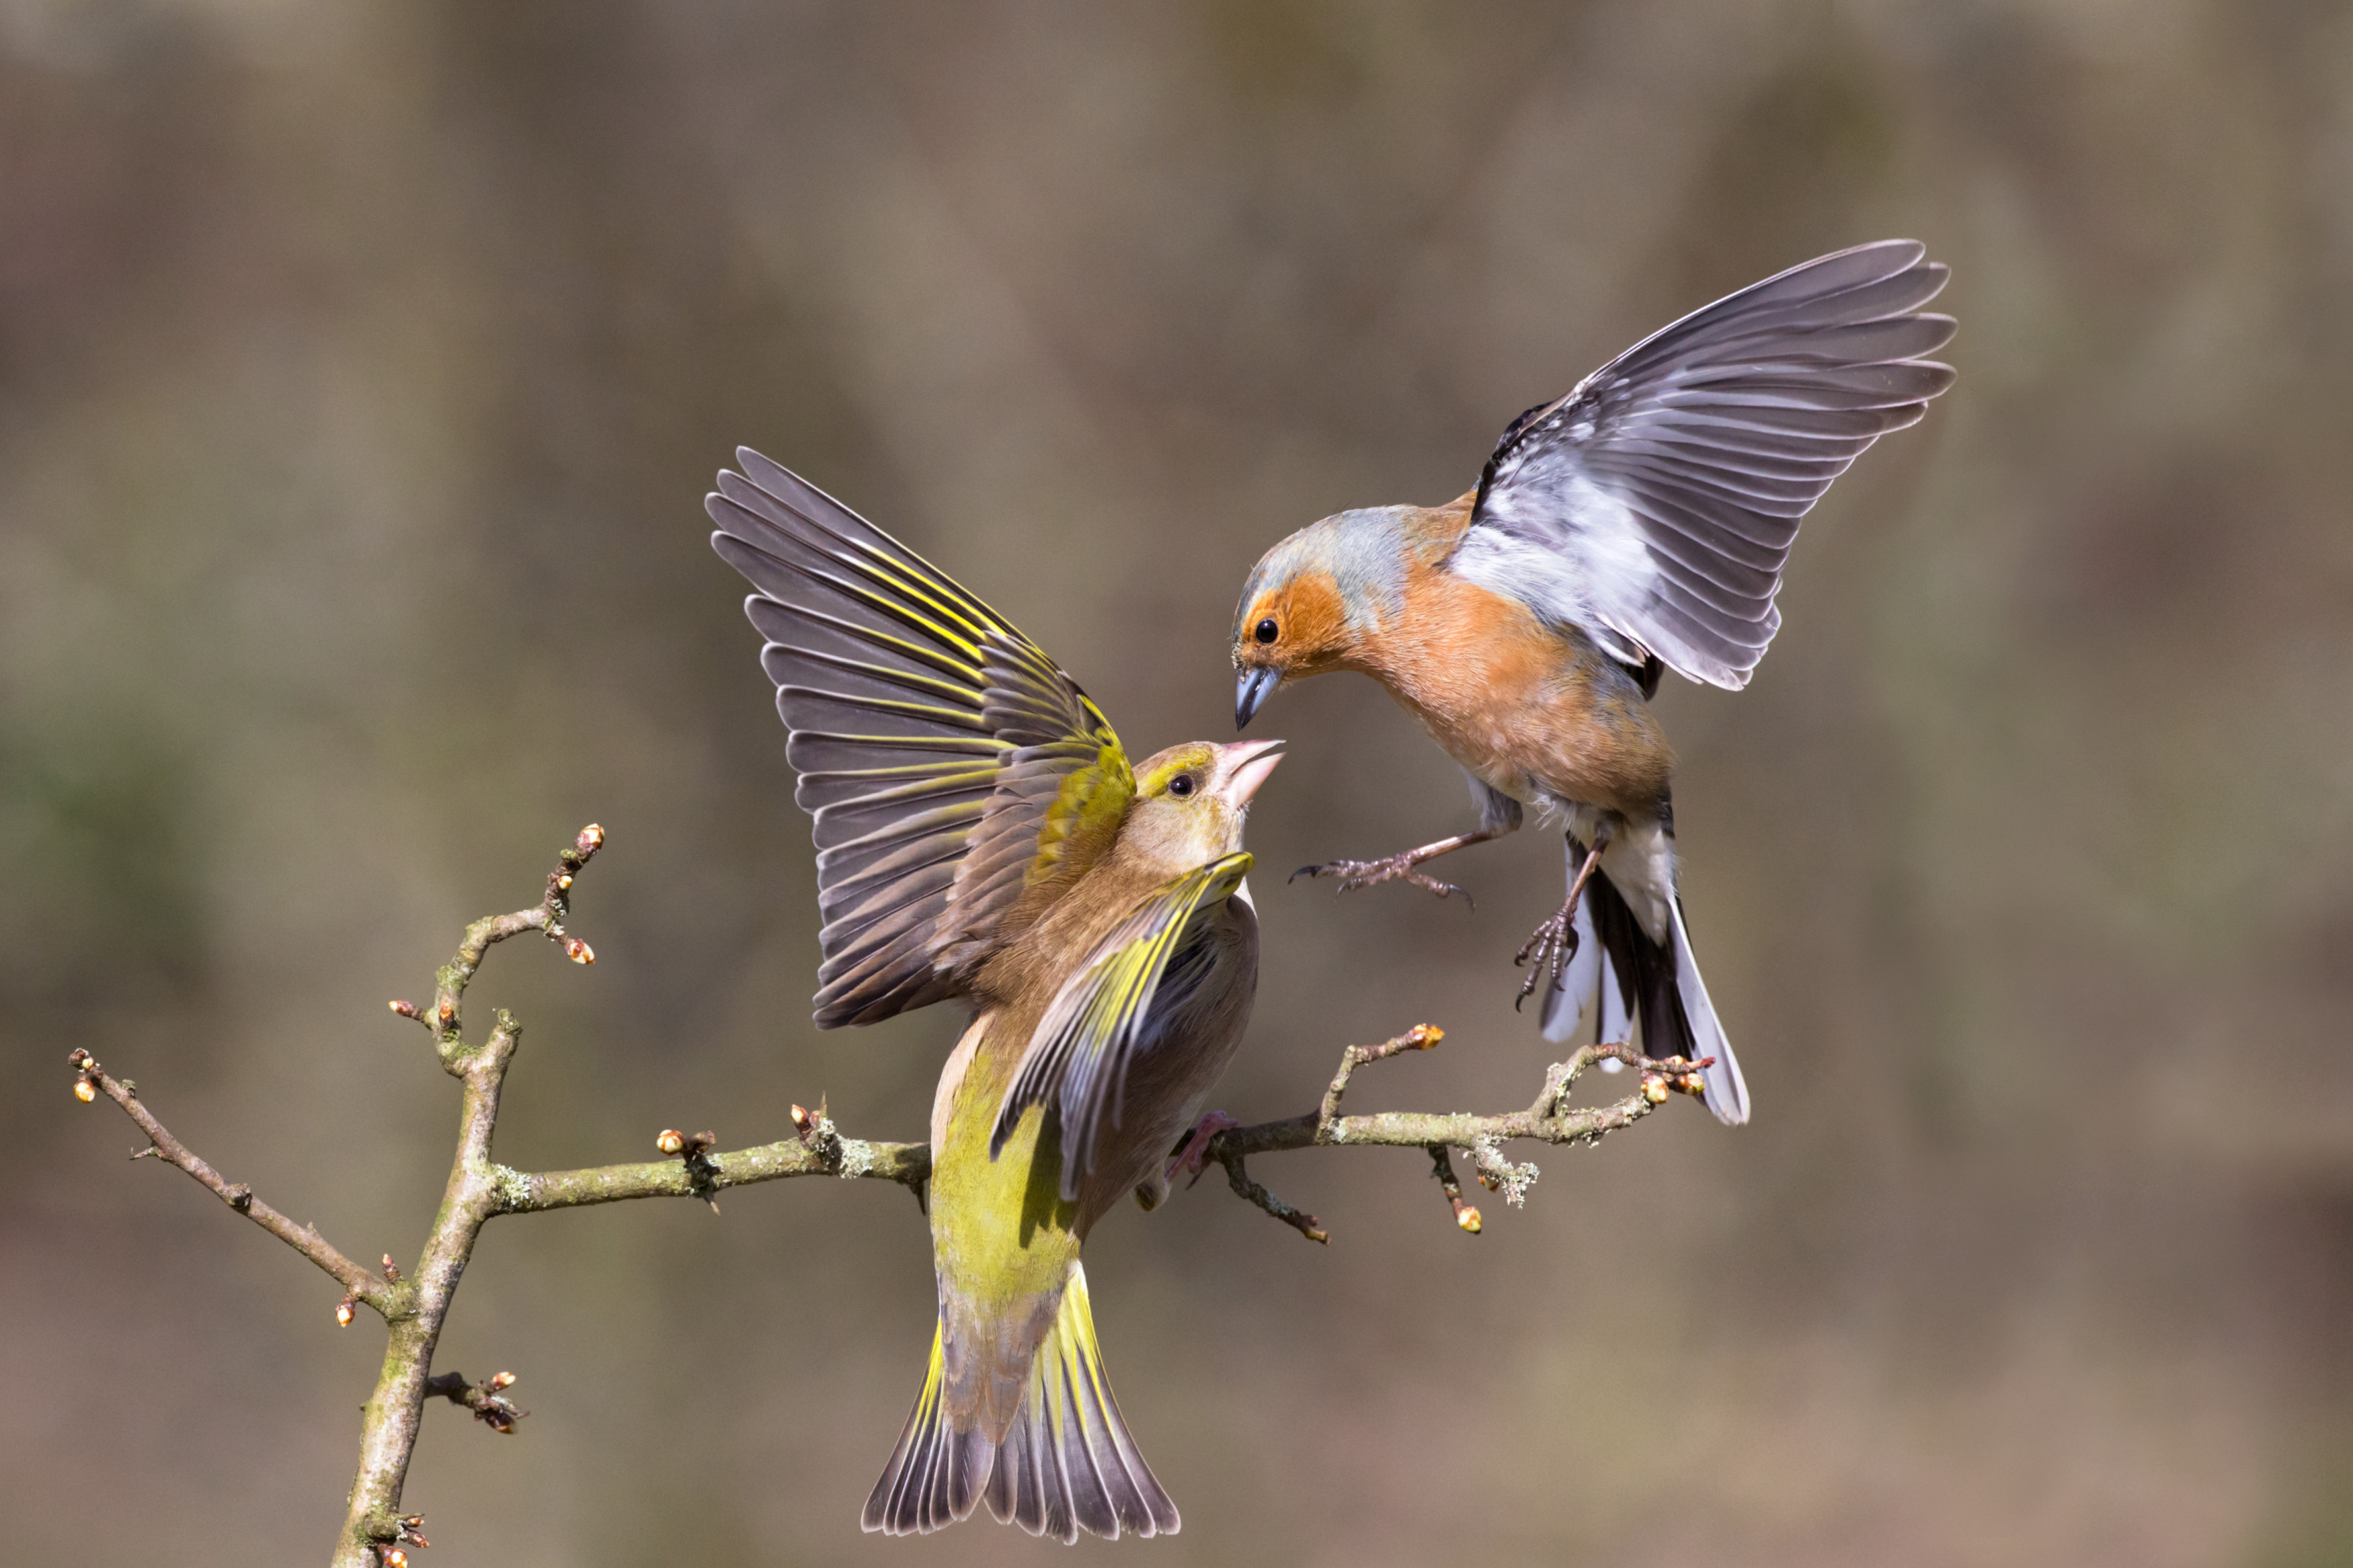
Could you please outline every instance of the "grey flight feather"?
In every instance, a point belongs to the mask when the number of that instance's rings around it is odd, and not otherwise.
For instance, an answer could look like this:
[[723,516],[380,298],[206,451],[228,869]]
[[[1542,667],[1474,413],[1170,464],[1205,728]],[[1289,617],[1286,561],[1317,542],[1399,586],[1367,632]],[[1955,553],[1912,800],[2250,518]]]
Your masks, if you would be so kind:
[[1072,773],[1107,766],[1112,787],[1131,787],[1113,732],[1098,709],[1050,657],[953,579],[822,491],[747,447],[737,451],[744,473],[723,472],[707,503],[714,549],[754,584],[746,614],[767,640],[761,656],[790,736],[786,756],[800,776],[795,799],[813,816],[823,929],[816,1021],[820,1027],[868,1023],[960,993],[1039,868],[1047,817]]
[[1549,620],[1580,626],[1614,657],[1639,668],[1651,655],[1687,678],[1734,689],[1745,685],[1780,624],[1774,599],[1800,518],[1877,437],[1915,422],[1955,377],[1951,367],[1924,359],[1953,336],[1953,319],[1917,310],[1943,288],[1948,268],[1927,261],[1918,241],[1889,239],[1822,257],[1744,289],[1662,329],[1587,377],[1565,397],[1526,412],[1507,429],[1483,470],[1470,526],[1449,563],[1459,575],[1528,605]]

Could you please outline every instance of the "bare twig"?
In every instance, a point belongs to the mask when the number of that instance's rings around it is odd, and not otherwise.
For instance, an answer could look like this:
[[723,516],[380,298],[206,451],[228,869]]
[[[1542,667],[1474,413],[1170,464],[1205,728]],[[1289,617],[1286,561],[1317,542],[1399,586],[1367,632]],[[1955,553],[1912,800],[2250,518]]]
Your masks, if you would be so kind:
[[[1328,1239],[1312,1219],[1302,1226],[1293,1209],[1245,1175],[1242,1162],[1251,1154],[1311,1147],[1357,1146],[1419,1147],[1442,1159],[1447,1149],[1461,1148],[1472,1156],[1483,1184],[1517,1205],[1536,1173],[1534,1164],[1513,1165],[1499,1153],[1504,1142],[1524,1139],[1578,1146],[1596,1145],[1605,1134],[1639,1122],[1666,1099],[1667,1087],[1689,1093],[1705,1062],[1648,1058],[1623,1043],[1586,1046],[1547,1069],[1536,1100],[1525,1110],[1499,1114],[1389,1112],[1351,1117],[1340,1115],[1340,1102],[1357,1067],[1409,1050],[1430,1048],[1443,1033],[1426,1024],[1377,1046],[1348,1047],[1317,1112],[1218,1133],[1207,1154],[1225,1165],[1236,1192],[1317,1241]],[[1567,1103],[1573,1085],[1591,1066],[1609,1058],[1640,1068],[1643,1075],[1639,1091],[1609,1105],[1578,1109]],[[1476,1210],[1457,1206],[1457,1219],[1466,1231],[1477,1232]]]
[[85,1050],[72,1051],[69,1063],[77,1069],[76,1095],[88,1102],[100,1093],[119,1104],[150,1139],[149,1146],[132,1157],[154,1157],[173,1164],[205,1185],[230,1207],[290,1246],[345,1286],[351,1300],[364,1301],[380,1312],[388,1310],[395,1287],[336,1248],[311,1226],[295,1222],[256,1196],[245,1184],[230,1182],[174,1136],[137,1098],[133,1082],[115,1079]]
[[1242,1153],[1222,1153],[1213,1145],[1208,1156],[1225,1166],[1232,1190],[1244,1200],[1254,1204],[1271,1215],[1298,1230],[1307,1239],[1328,1246],[1329,1235],[1315,1215],[1295,1208],[1248,1175]]
[[516,1429],[518,1422],[529,1414],[503,1396],[502,1391],[518,1381],[512,1372],[499,1372],[480,1386],[470,1384],[460,1373],[451,1372],[427,1379],[424,1386],[426,1396],[441,1396],[471,1411],[476,1417],[501,1435],[512,1435]]
[[[505,1072],[521,1043],[521,1025],[501,1009],[480,1045],[464,1038],[463,995],[492,944],[530,931],[543,933],[578,964],[595,962],[587,943],[564,929],[575,877],[604,844],[603,830],[591,825],[563,852],[537,906],[471,923],[453,960],[438,971],[430,1006],[394,1001],[391,1010],[427,1027],[442,1068],[461,1083],[459,1141],[439,1209],[417,1263],[405,1273],[387,1254],[380,1276],[229,1181],[171,1134],[140,1101],[131,1081],[112,1079],[83,1050],[72,1053],[76,1096],[88,1103],[104,1093],[137,1122],[150,1141],[133,1158],[155,1157],[180,1167],[237,1211],[301,1252],[345,1288],[335,1316],[347,1326],[363,1302],[385,1318],[388,1342],[378,1384],[365,1407],[360,1462],[333,1562],[341,1568],[406,1568],[407,1547],[425,1547],[421,1517],[397,1512],[427,1399],[445,1396],[503,1434],[524,1415],[501,1393],[514,1379],[503,1372],[480,1386],[429,1370],[438,1338],[481,1228],[492,1217],[654,1197],[698,1197],[713,1207],[720,1190],[798,1176],[885,1179],[924,1195],[931,1171],[929,1144],[855,1140],[840,1134],[824,1110],[792,1107],[793,1137],[736,1151],[718,1151],[713,1133],[664,1131],[656,1141],[660,1161],[533,1173],[495,1163],[491,1152]],[[1307,1147],[1398,1146],[1423,1148],[1463,1230],[1479,1231],[1479,1210],[1463,1203],[1448,1151],[1466,1150],[1484,1184],[1517,1203],[1535,1168],[1505,1162],[1499,1150],[1510,1139],[1586,1144],[1643,1118],[1673,1090],[1699,1093],[1698,1062],[1652,1061],[1622,1044],[1584,1047],[1546,1071],[1543,1090],[1526,1110],[1489,1116],[1393,1112],[1345,1117],[1341,1102],[1358,1067],[1439,1043],[1443,1032],[1426,1024],[1375,1047],[1349,1047],[1315,1111],[1214,1134],[1206,1155],[1224,1165],[1234,1192],[1319,1244],[1330,1238],[1319,1222],[1248,1176],[1249,1155]],[[1578,1110],[1566,1103],[1577,1076],[1605,1058],[1641,1068],[1641,1090],[1615,1104]]]
[[1440,1182],[1443,1194],[1449,1202],[1460,1228],[1472,1235],[1481,1234],[1483,1220],[1478,1208],[1463,1201],[1461,1187],[1453,1169],[1448,1149],[1441,1144],[1430,1150],[1433,1162],[1433,1176]]
[[1341,1062],[1321,1102],[1316,1124],[1321,1134],[1339,1121],[1341,1100],[1356,1068],[1409,1050],[1431,1049],[1444,1038],[1444,1030],[1425,1023],[1377,1046],[1349,1046],[1344,1049]]

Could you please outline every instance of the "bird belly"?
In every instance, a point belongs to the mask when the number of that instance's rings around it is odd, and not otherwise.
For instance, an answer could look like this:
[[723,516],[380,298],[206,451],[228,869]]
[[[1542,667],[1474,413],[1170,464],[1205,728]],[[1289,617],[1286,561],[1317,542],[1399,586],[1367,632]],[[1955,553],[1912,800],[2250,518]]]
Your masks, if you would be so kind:
[[993,1161],[988,1151],[989,1132],[1028,1036],[1018,1008],[985,1012],[965,1033],[943,1072],[933,1116],[933,1167],[927,1195],[942,1322],[943,1397],[953,1430],[978,1426],[995,1441],[1008,1426],[1025,1392],[1036,1347],[1051,1323],[1080,1248],[1076,1205],[1060,1201],[1059,1143],[1042,1109],[1031,1110]]
[[1630,817],[1656,816],[1672,777],[1672,753],[1637,683],[1577,628],[1546,625],[1525,605],[1441,572],[1421,587],[1406,620],[1387,637],[1387,658],[1371,671],[1452,758],[1488,786],[1527,805],[1588,803]]

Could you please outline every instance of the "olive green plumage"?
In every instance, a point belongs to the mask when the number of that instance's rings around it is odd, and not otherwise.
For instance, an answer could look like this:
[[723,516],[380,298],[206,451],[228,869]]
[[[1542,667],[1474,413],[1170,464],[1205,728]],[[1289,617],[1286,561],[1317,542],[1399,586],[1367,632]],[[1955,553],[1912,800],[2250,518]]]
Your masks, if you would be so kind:
[[787,729],[799,803],[814,816],[823,928],[817,1024],[866,1024],[947,997],[968,999],[976,1014],[944,1069],[932,1116],[931,1216],[940,1310],[923,1390],[863,1516],[869,1530],[924,1532],[965,1518],[985,1500],[995,1516],[1060,1538],[1175,1531],[1179,1515],[1135,1448],[1104,1377],[1078,1254],[1092,1226],[1131,1192],[1150,1207],[1166,1192],[1166,1161],[1240,1044],[1255,985],[1258,940],[1240,844],[1248,801],[1273,767],[1281,742],[1179,745],[1133,765],[1102,711],[1037,645],[928,563],[787,470],[741,448],[742,474],[724,473],[709,502],[715,548],[759,589],[747,603]]

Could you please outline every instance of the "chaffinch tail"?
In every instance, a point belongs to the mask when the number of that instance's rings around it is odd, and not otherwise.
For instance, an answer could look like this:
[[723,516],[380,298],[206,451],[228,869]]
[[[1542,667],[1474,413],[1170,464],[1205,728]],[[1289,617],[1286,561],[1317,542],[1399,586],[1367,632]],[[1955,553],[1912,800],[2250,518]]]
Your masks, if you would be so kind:
[[1279,761],[1282,742],[1179,744],[1132,766],[1103,713],[1038,646],[936,568],[816,488],[747,448],[708,500],[715,549],[756,587],[747,602],[799,777],[796,800],[813,816],[822,927],[817,1025],[869,1024],[947,997],[969,1000],[976,1015],[947,1061],[932,1110],[929,1197],[940,1310],[923,1392],[862,1518],[868,1531],[926,1532],[967,1517],[984,1499],[996,1518],[1060,1539],[1176,1531],[1179,1514],[1138,1453],[1104,1377],[1079,1255],[1085,1236],[1124,1194],[1152,1208],[1167,1193],[1166,1161],[1236,1050],[1254,997],[1259,938],[1240,847],[1248,804]]
[[1541,1016],[1547,1039],[1567,1040],[1589,1013],[1601,1040],[1625,1040],[1639,1018],[1649,1054],[1714,1059],[1704,1073],[1705,1102],[1727,1124],[1747,1120],[1747,1090],[1694,960],[1678,893],[1671,795],[1672,753],[1650,704],[1662,668],[1728,689],[1744,686],[1780,623],[1774,599],[1800,518],[1877,437],[1917,421],[1955,373],[1926,359],[1954,334],[1950,317],[1919,312],[1947,277],[1915,241],[1887,240],[1821,257],[1740,290],[1664,328],[1508,426],[1472,491],[1440,508],[1400,506],[1345,511],[1298,531],[1265,554],[1244,584],[1234,628],[1238,727],[1246,725],[1282,680],[1345,668],[1373,676],[1469,773],[1479,827],[1377,861],[1337,860],[1298,874],[1339,878],[1341,891],[1400,879],[1441,895],[1459,890],[1417,869],[1433,858],[1516,830],[1527,805],[1564,819],[1569,880],[1567,900],[1517,954],[1531,966],[1521,998],[1549,974]]

